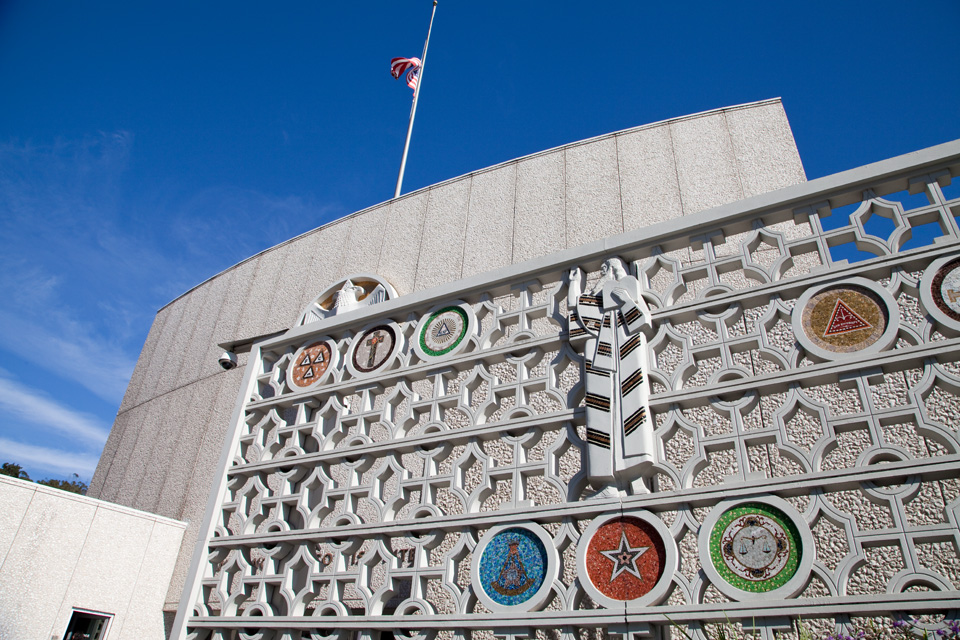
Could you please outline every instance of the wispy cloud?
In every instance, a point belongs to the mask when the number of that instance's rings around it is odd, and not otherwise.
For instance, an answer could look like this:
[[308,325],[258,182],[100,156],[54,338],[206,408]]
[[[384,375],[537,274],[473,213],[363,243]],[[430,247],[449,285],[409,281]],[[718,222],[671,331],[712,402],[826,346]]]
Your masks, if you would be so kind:
[[84,442],[86,448],[90,446],[102,447],[110,430],[100,423],[95,417],[66,408],[44,394],[26,387],[15,381],[0,375],[0,408],[7,416],[14,416],[25,422],[35,425],[47,431],[58,433],[72,440]]
[[34,469],[42,469],[49,472],[65,476],[75,473],[85,480],[90,479],[95,471],[98,460],[98,455],[71,452],[45,447],[26,444],[0,437],[0,448],[4,461],[10,461]]

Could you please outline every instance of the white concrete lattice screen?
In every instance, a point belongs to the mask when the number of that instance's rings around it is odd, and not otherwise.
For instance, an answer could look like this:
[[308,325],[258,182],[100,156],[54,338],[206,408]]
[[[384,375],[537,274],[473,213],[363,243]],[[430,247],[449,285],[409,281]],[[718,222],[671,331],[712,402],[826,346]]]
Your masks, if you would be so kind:
[[[917,289],[930,262],[960,250],[960,200],[943,195],[959,165],[956,150],[826,186],[810,183],[710,211],[474,278],[316,327],[306,325],[260,345],[251,355],[222,495],[189,626],[194,638],[248,629],[243,638],[318,638],[406,629],[408,637],[586,636],[598,629],[626,630],[625,612],[596,606],[577,581],[575,555],[580,533],[593,517],[622,505],[614,499],[585,500],[581,357],[566,341],[566,272],[578,265],[595,281],[601,260],[615,255],[630,263],[652,305],[657,333],[649,342],[656,436],[662,453],[653,493],[623,498],[623,507],[652,511],[668,526],[681,554],[671,593],[663,603],[629,614],[630,625],[690,623],[697,638],[705,637],[700,620],[757,619],[768,636],[787,615],[831,631],[856,619],[898,611],[929,612],[954,608],[959,594],[960,340],[922,310]],[[801,512],[817,549],[810,580],[796,600],[732,602],[701,571],[696,539],[709,510],[723,499],[760,494],[780,497]],[[284,379],[294,351],[317,335],[330,336],[343,360],[356,334],[381,321],[394,321],[408,346],[424,313],[457,298],[467,303],[479,322],[466,350],[441,362],[424,361],[405,346],[392,369],[357,378],[341,367],[316,389],[294,392]],[[811,357],[794,334],[791,319],[797,298],[813,287],[856,277],[876,282],[895,300],[900,318],[895,344],[889,350],[823,362]],[[552,535],[562,566],[546,609],[514,616],[488,612],[471,592],[469,565],[478,540],[493,524],[536,521]],[[905,249],[912,225],[937,223],[941,235],[934,244]],[[854,264],[833,261],[830,248],[851,242],[877,256]],[[824,227],[833,211],[860,202],[846,225]],[[873,215],[890,221],[887,237],[871,236]]]

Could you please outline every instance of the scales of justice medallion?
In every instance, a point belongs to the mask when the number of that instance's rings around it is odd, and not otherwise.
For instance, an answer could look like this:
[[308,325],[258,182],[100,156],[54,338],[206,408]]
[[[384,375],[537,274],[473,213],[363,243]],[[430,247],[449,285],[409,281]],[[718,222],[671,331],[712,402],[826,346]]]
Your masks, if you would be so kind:
[[546,549],[541,539],[531,531],[521,527],[510,527],[502,530],[491,538],[482,551],[479,563],[479,585],[486,597],[500,606],[514,606],[524,604],[538,593],[544,584],[547,574],[548,557]]
[[710,534],[710,547],[711,561],[722,579],[743,591],[759,593],[774,590],[786,584],[798,570],[800,556],[800,538],[795,526],[787,516],[774,507],[761,503],[746,503],[725,511],[717,521]]

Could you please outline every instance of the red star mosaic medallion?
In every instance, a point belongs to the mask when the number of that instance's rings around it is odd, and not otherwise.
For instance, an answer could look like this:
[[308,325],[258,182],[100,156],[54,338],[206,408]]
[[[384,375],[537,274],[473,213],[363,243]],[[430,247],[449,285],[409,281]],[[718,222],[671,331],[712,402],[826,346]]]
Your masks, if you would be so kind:
[[612,519],[599,528],[590,541],[587,549],[586,564],[589,580],[603,594],[612,599],[626,601],[637,599],[648,593],[657,583],[663,572],[665,561],[664,543],[654,528],[643,520],[627,516]]

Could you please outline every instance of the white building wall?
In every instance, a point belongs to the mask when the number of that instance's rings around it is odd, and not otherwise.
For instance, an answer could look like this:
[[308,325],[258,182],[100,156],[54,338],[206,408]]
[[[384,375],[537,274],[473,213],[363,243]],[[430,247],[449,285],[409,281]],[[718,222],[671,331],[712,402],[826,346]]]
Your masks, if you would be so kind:
[[24,481],[0,476],[0,640],[62,639],[74,608],[112,614],[109,640],[164,638],[163,603],[185,527],[184,523]]

